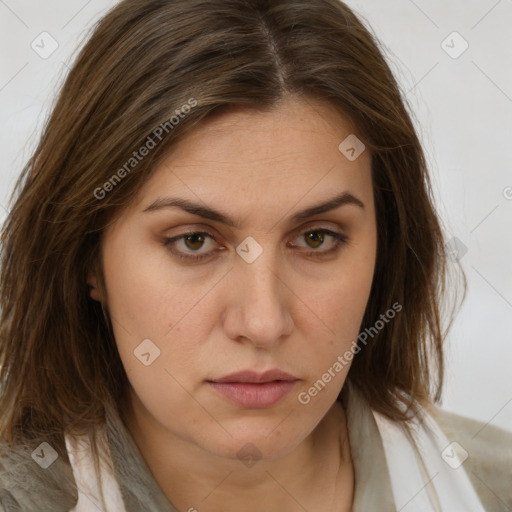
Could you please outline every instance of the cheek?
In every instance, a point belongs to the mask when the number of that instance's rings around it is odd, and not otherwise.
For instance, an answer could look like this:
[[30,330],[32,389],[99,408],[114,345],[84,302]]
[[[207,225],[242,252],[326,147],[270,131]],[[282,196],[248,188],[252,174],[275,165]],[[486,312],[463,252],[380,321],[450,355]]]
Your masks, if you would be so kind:
[[[297,295],[302,298],[305,305],[313,313],[307,315],[307,328],[310,332],[315,329],[324,338],[335,339],[332,344],[342,346],[348,339],[357,336],[364,314],[370,294],[374,271],[374,260],[373,255],[370,251],[357,258],[347,258],[342,260],[330,269],[329,274],[324,276],[315,283],[302,281],[301,287],[297,289]],[[309,339],[316,339],[310,334]]]
[[306,312],[297,328],[305,333],[302,339],[302,347],[297,352],[296,361],[308,376],[307,381],[301,390],[308,393],[311,386],[320,381],[309,397],[317,402],[328,403],[338,392],[342,385],[355,356],[353,353],[370,293],[373,279],[374,261],[371,243],[359,258],[346,258],[343,263],[330,272],[330,279],[323,279],[324,285],[316,287],[303,283],[302,288],[296,292],[301,297],[307,297],[304,303],[311,312]]
[[[204,423],[209,420],[204,410],[193,398],[199,385],[198,362],[201,358],[200,340],[205,339],[204,331],[209,326],[198,321],[197,314],[201,314],[201,305],[187,315],[174,327],[165,322],[166,312],[162,310],[161,319],[146,303],[145,311],[139,312],[139,316],[131,319],[130,326],[134,329],[129,332],[122,328],[113,328],[119,353],[132,389],[145,410],[160,423],[172,429],[177,429],[186,437],[187,428],[196,423]],[[166,335],[160,336],[149,334],[134,336],[134,332],[146,333],[163,332],[165,329]],[[176,319],[184,317],[176,314]],[[176,416],[176,411],[181,411],[180,415]]]
[[357,280],[352,277],[347,283],[341,283],[333,289],[331,294],[325,294],[317,301],[313,301],[323,322],[323,329],[319,330],[319,323],[317,319],[311,320],[307,329],[302,350],[298,349],[295,363],[307,377],[296,393],[296,401],[304,407],[304,414],[309,413],[320,417],[325,414],[338,395],[344,383],[354,358],[357,340],[368,297],[371,284],[367,279]]
[[201,341],[207,339],[208,333],[212,329],[217,316],[212,309],[211,300],[201,299],[201,290],[186,292],[180,287],[162,286],[163,278],[138,280],[133,274],[129,280],[123,280],[111,298],[111,312],[114,334],[119,353],[128,376],[133,386],[153,392],[158,389],[165,390],[164,394],[179,382],[187,382],[197,364],[200,353]]
[[128,334],[132,344],[147,338],[161,340],[166,338],[196,306],[211,284],[208,279],[195,280],[193,285],[185,272],[177,272],[164,249],[151,244],[135,246],[127,246],[114,238],[105,251],[104,266],[109,310],[112,317],[114,326],[120,333],[119,339],[126,340]]
[[190,396],[185,393],[182,386],[190,388],[190,382],[201,356],[201,340],[205,340],[215,324],[218,317],[213,304],[211,290],[214,283],[207,279],[191,283],[186,273],[176,273],[176,269],[165,258],[165,253],[152,256],[134,248],[117,247],[110,245],[108,256],[104,261],[105,279],[108,295],[109,309],[118,350],[124,367],[131,384],[144,403],[150,407],[157,408],[164,404],[179,404],[181,400],[190,400]]

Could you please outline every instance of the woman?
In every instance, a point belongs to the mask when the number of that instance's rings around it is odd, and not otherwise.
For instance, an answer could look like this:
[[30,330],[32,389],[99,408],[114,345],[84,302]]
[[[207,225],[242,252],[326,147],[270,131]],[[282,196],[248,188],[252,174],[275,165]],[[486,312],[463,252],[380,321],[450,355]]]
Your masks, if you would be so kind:
[[0,363],[1,406],[0,510],[246,511],[503,510],[511,506],[512,433],[439,410],[443,377],[443,331],[440,319],[441,302],[447,283],[443,236],[432,200],[423,152],[395,81],[375,41],[346,5],[336,0],[284,1],[124,0],[99,22],[68,76],[36,150],[17,185],[15,201],[2,235]]

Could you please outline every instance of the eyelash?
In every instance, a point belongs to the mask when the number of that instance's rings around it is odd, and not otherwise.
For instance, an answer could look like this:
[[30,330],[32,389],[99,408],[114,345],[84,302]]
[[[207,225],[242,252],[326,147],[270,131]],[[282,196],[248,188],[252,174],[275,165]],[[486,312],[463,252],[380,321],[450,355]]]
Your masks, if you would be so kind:
[[[169,246],[182,239],[195,235],[205,235],[216,241],[215,236],[210,233],[203,231],[194,231],[192,232],[188,232],[178,236],[164,239],[163,244],[166,247],[176,256],[183,261],[192,262],[197,262],[205,259],[211,256],[215,251],[209,253],[197,255],[189,254],[184,256],[184,253],[170,249]],[[319,229],[309,229],[301,233],[302,236],[312,233],[322,233],[333,237],[336,241],[333,247],[325,251],[311,251],[304,254],[308,257],[314,256],[317,257],[322,257],[337,252],[342,246],[348,242],[348,238],[346,235],[323,228]]]

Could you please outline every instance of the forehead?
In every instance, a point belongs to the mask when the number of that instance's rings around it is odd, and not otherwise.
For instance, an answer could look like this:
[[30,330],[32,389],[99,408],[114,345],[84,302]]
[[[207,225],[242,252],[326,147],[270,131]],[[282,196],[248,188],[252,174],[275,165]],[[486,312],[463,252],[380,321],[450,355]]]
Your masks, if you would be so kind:
[[228,207],[244,206],[254,201],[262,208],[276,202],[289,205],[300,200],[307,206],[309,199],[322,199],[347,190],[368,197],[371,192],[371,172],[369,151],[365,151],[354,161],[349,160],[339,149],[340,143],[356,132],[353,123],[330,105],[310,100],[294,99],[285,101],[273,110],[265,111],[242,109],[216,116],[205,121],[173,147],[155,169],[151,178],[141,190],[137,204],[148,206],[148,202],[167,195],[180,195],[191,200],[205,200]]

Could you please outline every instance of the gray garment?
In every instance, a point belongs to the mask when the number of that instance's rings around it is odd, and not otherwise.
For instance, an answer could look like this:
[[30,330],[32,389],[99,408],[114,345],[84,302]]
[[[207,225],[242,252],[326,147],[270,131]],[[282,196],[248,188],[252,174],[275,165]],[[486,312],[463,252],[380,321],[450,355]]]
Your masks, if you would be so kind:
[[[512,433],[496,427],[451,413],[432,405],[427,410],[436,420],[450,442],[457,441],[470,455],[463,465],[487,512],[512,512]],[[47,469],[40,468],[32,459],[31,450],[12,450],[2,450],[0,461],[0,512],[67,512],[74,507],[77,499],[76,485],[65,453],[61,456]],[[354,500],[352,512],[395,512],[391,483],[381,439],[376,422],[368,405],[354,386],[346,382],[342,392],[342,398],[347,414],[349,440],[355,475]],[[107,433],[115,471],[127,512],[177,512],[165,496],[156,482],[129,432],[117,414],[109,414],[106,419]]]

